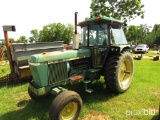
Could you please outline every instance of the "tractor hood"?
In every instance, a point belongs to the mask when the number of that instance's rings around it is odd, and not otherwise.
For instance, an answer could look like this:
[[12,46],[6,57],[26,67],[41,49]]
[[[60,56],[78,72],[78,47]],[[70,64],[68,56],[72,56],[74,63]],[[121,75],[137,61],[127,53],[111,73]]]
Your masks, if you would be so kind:
[[32,55],[29,59],[29,61],[28,59],[29,64],[34,63],[39,63],[51,61],[55,62],[56,60],[56,63],[66,61],[68,61],[81,58],[90,57],[91,55],[91,53],[89,49],[80,49],[78,50],[67,50],[61,51],[47,52],[39,54]]

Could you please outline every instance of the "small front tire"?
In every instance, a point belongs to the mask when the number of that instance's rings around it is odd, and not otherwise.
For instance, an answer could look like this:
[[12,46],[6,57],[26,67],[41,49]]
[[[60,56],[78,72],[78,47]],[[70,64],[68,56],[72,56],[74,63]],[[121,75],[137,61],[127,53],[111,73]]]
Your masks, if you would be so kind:
[[39,100],[40,98],[40,96],[38,96],[33,92],[32,91],[29,87],[28,89],[28,93],[31,99],[35,100]]
[[49,116],[50,116],[50,120],[77,120],[78,117],[81,111],[82,104],[82,100],[81,98],[76,92],[72,91],[66,91],[62,93],[57,96],[53,101],[50,107]]
[[37,101],[43,98],[51,96],[50,95],[50,93],[49,92],[44,95],[39,96],[34,93],[29,87],[28,89],[28,93],[31,99],[32,99]]

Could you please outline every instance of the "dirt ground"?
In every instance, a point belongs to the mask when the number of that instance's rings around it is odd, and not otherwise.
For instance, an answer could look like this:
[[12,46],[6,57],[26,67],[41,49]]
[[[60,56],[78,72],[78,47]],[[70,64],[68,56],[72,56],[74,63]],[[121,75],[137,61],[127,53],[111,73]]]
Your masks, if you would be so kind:
[[95,110],[93,111],[91,111],[91,113],[84,117],[82,120],[111,120],[110,116],[103,114],[99,114],[99,112]]

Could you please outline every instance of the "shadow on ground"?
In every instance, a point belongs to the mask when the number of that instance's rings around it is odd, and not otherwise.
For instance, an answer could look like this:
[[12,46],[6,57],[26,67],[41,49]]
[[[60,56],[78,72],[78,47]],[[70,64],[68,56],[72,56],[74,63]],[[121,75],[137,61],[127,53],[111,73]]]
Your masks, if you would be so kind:
[[[49,118],[49,108],[52,101],[55,97],[53,96],[49,96],[51,97],[48,97],[39,101],[35,101],[30,99],[28,100],[19,101],[17,104],[18,109],[13,111],[11,111],[5,114],[1,115],[0,119],[3,120],[38,120],[48,120]],[[85,103],[90,102],[88,103],[95,102],[101,102],[106,101],[110,99],[111,99],[117,95],[115,95],[110,93],[105,90],[107,89],[104,89],[104,84],[98,83],[99,84],[88,86],[95,89],[94,93],[86,93],[84,89],[83,84],[77,84],[73,86],[69,87],[69,89],[77,92],[82,97],[83,103]]]
[[50,98],[46,99],[45,99],[38,101],[39,102],[29,99],[31,100],[24,100],[17,103],[17,105],[18,109],[13,111],[11,111],[3,115],[1,115],[0,119],[3,120],[47,120],[49,119],[48,112],[49,107],[52,101],[52,99]]
[[160,116],[158,115],[154,116],[153,117],[151,120],[160,120]]

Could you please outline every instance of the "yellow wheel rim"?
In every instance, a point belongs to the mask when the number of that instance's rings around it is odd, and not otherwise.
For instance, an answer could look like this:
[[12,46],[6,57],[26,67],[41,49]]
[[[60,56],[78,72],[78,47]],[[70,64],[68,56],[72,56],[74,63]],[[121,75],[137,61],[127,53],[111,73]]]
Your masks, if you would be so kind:
[[130,60],[129,59],[125,59],[121,64],[120,67],[118,77],[119,75],[119,79],[122,85],[124,85],[128,84],[129,81],[131,77],[132,73],[132,65]]
[[69,120],[73,119],[78,109],[78,106],[76,102],[71,102],[67,104],[63,109],[61,113],[61,115],[62,117],[61,116],[62,120]]

